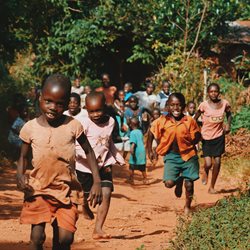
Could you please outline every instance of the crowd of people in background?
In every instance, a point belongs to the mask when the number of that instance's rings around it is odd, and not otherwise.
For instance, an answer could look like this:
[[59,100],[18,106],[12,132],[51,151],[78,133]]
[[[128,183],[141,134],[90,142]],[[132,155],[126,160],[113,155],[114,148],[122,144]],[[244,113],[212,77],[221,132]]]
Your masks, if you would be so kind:
[[[191,204],[194,192],[194,183],[199,177],[199,166],[198,155],[204,156],[204,168],[202,176],[202,182],[205,186],[208,181],[209,170],[213,166],[211,182],[208,192],[212,194],[216,193],[215,185],[220,169],[221,157],[225,149],[225,134],[230,131],[231,116],[230,105],[226,100],[220,98],[220,88],[218,84],[212,83],[207,87],[208,99],[200,104],[198,108],[193,100],[186,101],[185,97],[180,93],[173,92],[170,81],[163,80],[159,93],[155,93],[156,85],[151,81],[146,81],[145,90],[133,92],[133,83],[128,82],[124,84],[122,90],[111,84],[109,73],[105,73],[101,75],[102,86],[92,90],[90,85],[82,86],[80,77],[75,79],[69,91],[70,82],[67,78],[59,74],[53,75],[47,79],[39,93],[34,99],[40,103],[40,109],[36,118],[29,121],[24,99],[17,96],[14,105],[8,108],[8,114],[11,119],[10,123],[9,142],[19,150],[20,156],[18,163],[18,185],[26,194],[28,204],[35,202],[29,197],[42,197],[42,201],[37,199],[36,204],[40,206],[57,206],[66,209],[66,214],[74,214],[74,203],[66,193],[59,195],[59,190],[53,190],[51,199],[49,191],[50,185],[56,185],[51,175],[39,185],[35,182],[44,174],[48,175],[48,171],[39,155],[43,150],[49,150],[46,143],[46,136],[54,138],[54,142],[48,142],[52,152],[56,146],[56,134],[60,137],[61,143],[66,142],[64,137],[75,139],[75,157],[72,156],[72,144],[67,146],[71,148],[69,152],[65,143],[65,152],[75,159],[74,173],[62,173],[67,180],[76,178],[84,193],[83,200],[83,209],[84,217],[88,219],[95,219],[89,203],[99,204],[93,235],[94,239],[108,239],[112,236],[102,230],[109,208],[111,196],[113,190],[112,167],[115,163],[124,166],[127,161],[129,168],[129,174],[127,182],[134,186],[135,182],[134,175],[136,170],[142,173],[142,185],[150,185],[151,183],[147,176],[147,165],[150,160],[152,165],[159,164],[159,159],[164,160],[163,181],[166,188],[175,187],[175,197],[181,197],[183,184],[186,191],[185,214],[189,214],[191,210]],[[70,222],[65,223],[61,216],[53,212],[58,221],[53,226],[56,233],[61,235],[54,244],[65,244],[65,249],[69,249],[75,228],[76,217],[72,215]],[[51,214],[38,223],[36,218],[30,221],[26,215],[36,213],[25,206],[21,216],[23,223],[30,222],[33,226],[42,223],[40,227],[32,227],[33,242],[36,247],[43,241],[44,229],[44,223],[49,221]],[[27,145],[32,147],[33,151],[40,147],[44,147],[40,153],[36,151],[33,157],[37,157],[41,160],[36,163],[30,177],[32,181],[27,184],[25,175],[25,163],[27,151]],[[65,158],[63,150],[57,148],[57,161],[52,154],[47,162],[58,166],[71,165],[71,158]],[[36,133],[41,125],[44,129],[52,126],[52,132],[44,130],[45,138],[40,138]],[[72,117],[79,123],[75,124],[70,120],[66,122],[65,117]],[[57,180],[57,186],[62,181],[60,175]],[[224,113],[228,122],[224,126]],[[72,187],[63,185],[70,192]]]

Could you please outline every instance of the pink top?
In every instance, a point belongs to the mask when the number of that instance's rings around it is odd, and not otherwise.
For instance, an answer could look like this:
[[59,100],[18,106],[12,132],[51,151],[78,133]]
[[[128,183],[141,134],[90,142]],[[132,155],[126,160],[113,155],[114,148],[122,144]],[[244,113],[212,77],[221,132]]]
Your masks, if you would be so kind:
[[230,110],[230,105],[228,101],[223,99],[222,99],[220,103],[218,108],[217,110],[209,105],[208,101],[205,101],[200,104],[198,109],[201,111],[202,115],[202,125],[201,130],[202,138],[206,140],[211,140],[219,137],[224,134],[223,133],[223,129],[224,115],[226,111]]
[[[29,184],[35,191],[29,196],[40,195],[48,195],[52,196],[64,204],[70,204],[71,201],[78,204],[81,202],[79,198],[81,187],[77,180],[74,172],[75,160],[75,141],[83,132],[83,127],[79,122],[71,117],[66,116],[65,120],[62,125],[55,127],[50,126],[43,116],[39,117],[29,121],[24,125],[20,132],[20,138],[25,142],[31,144],[33,157],[32,162],[34,169],[32,169],[29,175]],[[76,190],[72,187],[76,187],[78,190]]]
[[[125,164],[123,157],[119,154],[114,144],[111,136],[114,126],[114,120],[111,116],[106,123],[102,124],[96,124],[89,119],[89,117],[85,117],[81,118],[79,117],[75,117],[80,121],[84,128],[84,131],[90,143],[90,144],[94,151],[98,164],[99,168],[105,166],[114,164],[117,162],[121,164]],[[76,169],[83,172],[91,173],[90,167],[87,161],[86,156],[80,145],[76,141]]]

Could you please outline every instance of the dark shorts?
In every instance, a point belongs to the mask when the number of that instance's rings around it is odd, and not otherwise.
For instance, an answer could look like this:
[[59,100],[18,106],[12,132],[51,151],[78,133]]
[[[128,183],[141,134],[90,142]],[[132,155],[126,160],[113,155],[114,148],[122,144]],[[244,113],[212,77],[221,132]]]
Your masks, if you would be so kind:
[[223,135],[217,138],[210,140],[202,140],[202,146],[203,156],[206,157],[208,156],[213,157],[217,157],[222,155],[225,151],[225,136],[223,133]]
[[[77,177],[79,181],[81,184],[85,196],[88,196],[93,184],[93,177],[91,173],[87,173],[76,170]],[[101,180],[101,187],[110,187],[112,192],[114,190],[112,174],[112,166],[110,165],[108,166],[102,167],[99,171],[100,176]]]
[[143,172],[146,171],[146,165],[144,164],[140,165],[130,164],[129,167],[130,170],[138,170]]
[[199,179],[199,165],[198,156],[196,155],[192,157],[187,161],[185,161],[181,158],[180,154],[174,152],[170,152],[164,156],[164,172],[163,181],[171,180],[176,182],[178,180],[179,176],[182,176],[185,180],[189,180],[194,181],[198,179]]

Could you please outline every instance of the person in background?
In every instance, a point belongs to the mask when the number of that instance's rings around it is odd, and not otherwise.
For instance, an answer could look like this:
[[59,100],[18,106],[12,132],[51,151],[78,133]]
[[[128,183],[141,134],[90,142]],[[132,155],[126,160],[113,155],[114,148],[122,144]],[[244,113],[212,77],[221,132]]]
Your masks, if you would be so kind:
[[[194,118],[197,120],[202,114],[202,125],[201,129],[202,139],[202,147],[203,155],[205,162],[204,171],[202,179],[202,182],[205,186],[207,183],[209,170],[211,169],[212,165],[212,158],[214,161],[211,182],[208,191],[211,194],[216,194],[217,192],[214,187],[218,176],[220,171],[221,163],[221,157],[225,150],[225,134],[230,133],[231,119],[232,121],[231,109],[230,105],[228,101],[220,98],[220,89],[219,85],[215,83],[212,83],[207,87],[208,99],[200,104]],[[227,119],[227,123],[224,127],[224,114],[226,114]]]
[[116,111],[119,114],[117,115],[124,116],[124,92],[123,90],[119,90],[118,93],[117,97],[114,102],[114,107]]
[[89,85],[85,85],[84,88],[84,93],[80,96],[81,98],[81,107],[84,108],[85,108],[85,101],[87,94],[89,94],[92,90],[91,86]]
[[124,84],[124,94],[125,92],[124,101],[126,105],[128,105],[128,101],[129,99],[133,94],[132,89],[133,91],[133,87],[132,83],[128,82]]
[[138,98],[139,102],[139,106],[142,106],[150,112],[155,106],[156,104],[157,98],[155,94],[153,94],[153,93],[155,89],[155,85],[153,83],[149,82],[146,85],[146,90],[144,91],[139,91],[133,94]]
[[85,87],[81,86],[81,79],[80,77],[76,77],[73,83],[74,84],[71,88],[71,92],[78,93],[76,94],[82,95],[84,92],[84,88]]
[[193,118],[194,118],[196,111],[196,105],[193,101],[189,101],[186,106],[186,115],[191,116]]
[[162,85],[162,89],[158,95],[157,94],[157,98],[156,102],[158,107],[160,108],[162,114],[163,112],[164,114],[166,104],[169,97],[171,93],[170,88],[170,82],[165,80],[166,81],[163,81]]
[[110,78],[109,74],[105,73],[103,73],[101,77],[102,82],[102,86],[98,88],[96,88],[95,92],[103,92],[105,96],[106,100],[106,104],[108,105],[112,105],[114,104],[115,96],[117,89],[116,87],[111,85],[110,82]]
[[140,128],[140,126],[139,119],[136,117],[132,117],[129,124],[130,130],[131,128],[129,143],[130,141],[130,153],[129,164],[130,174],[129,181],[133,186],[134,184],[134,172],[135,170],[139,170],[142,174],[143,180],[143,184],[149,184],[148,179],[147,181],[146,166],[146,153],[144,145],[144,140],[142,132]]

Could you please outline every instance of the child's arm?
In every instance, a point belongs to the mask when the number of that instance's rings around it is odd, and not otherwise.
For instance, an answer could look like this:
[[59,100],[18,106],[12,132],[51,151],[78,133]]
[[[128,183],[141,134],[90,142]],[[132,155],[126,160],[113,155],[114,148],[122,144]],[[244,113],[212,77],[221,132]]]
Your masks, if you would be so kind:
[[77,139],[78,143],[80,144],[86,155],[86,157],[90,167],[91,167],[91,171],[93,176],[93,185],[90,192],[88,199],[89,202],[90,200],[90,205],[94,207],[98,204],[101,204],[102,200],[101,182],[99,174],[99,169],[94,152],[85,134],[83,132]]
[[27,164],[28,158],[27,160],[29,150],[30,148],[30,144],[23,142],[21,148],[20,156],[19,159],[17,163],[17,188],[25,193],[28,192],[33,192],[33,188],[28,184],[28,179],[26,175],[25,174],[27,166]]
[[154,139],[154,135],[153,134],[149,129],[148,133],[147,144],[147,148],[148,156],[151,162],[154,160],[154,154],[152,148],[152,143]]
[[131,143],[130,146],[130,152],[132,156],[134,161],[136,162],[136,158],[135,151],[136,144],[135,143]]
[[197,121],[200,116],[201,116],[202,112],[200,110],[196,110],[198,111],[196,112],[194,118],[192,119],[195,119]]
[[228,107],[225,112],[226,112],[227,122],[226,126],[225,127],[225,132],[226,134],[230,132],[232,119],[232,116],[230,107]]
[[111,137],[110,139],[109,148],[111,153],[120,166],[124,166],[125,165],[125,161],[124,159],[119,153],[116,147],[115,146],[113,141]]

